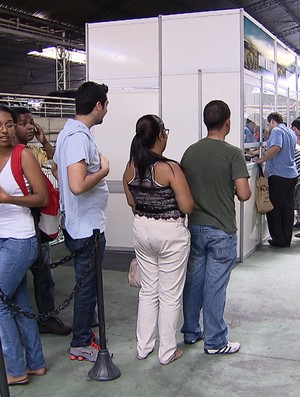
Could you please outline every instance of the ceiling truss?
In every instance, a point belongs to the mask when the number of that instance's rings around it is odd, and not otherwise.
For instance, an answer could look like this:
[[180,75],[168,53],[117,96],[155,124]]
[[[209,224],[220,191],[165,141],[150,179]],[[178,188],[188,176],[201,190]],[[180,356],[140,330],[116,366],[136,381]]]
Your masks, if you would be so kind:
[[[1,91],[19,90],[23,91],[36,90],[42,94],[55,89],[55,62],[28,59],[27,53],[31,50],[39,51],[46,46],[57,46],[68,49],[85,50],[85,23],[101,22],[152,17],[162,15],[242,8],[285,44],[300,56],[300,0],[163,0],[142,1],[138,0],[85,0],[84,7],[81,0],[52,0],[47,2],[39,0],[0,0],[0,43],[2,50],[2,55],[0,61],[0,83]],[[78,86],[85,79],[85,67],[71,65],[70,74],[70,87]]]

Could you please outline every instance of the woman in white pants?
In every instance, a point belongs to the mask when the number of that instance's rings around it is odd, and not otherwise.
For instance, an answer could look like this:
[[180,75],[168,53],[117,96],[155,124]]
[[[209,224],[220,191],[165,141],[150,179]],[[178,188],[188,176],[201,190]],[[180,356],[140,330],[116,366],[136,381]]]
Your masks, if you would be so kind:
[[165,128],[161,119],[155,115],[145,115],[138,120],[136,126],[136,134],[133,139],[130,151],[130,159],[126,167],[123,178],[124,188],[128,204],[132,207],[134,214],[133,231],[134,247],[136,256],[141,273],[141,289],[139,293],[139,302],[137,324],[137,359],[145,359],[154,350],[157,328],[159,335],[159,348],[158,355],[161,364],[168,364],[181,357],[182,351],[177,347],[176,338],[177,323],[180,311],[182,294],[190,245],[190,234],[185,225],[185,214],[191,213],[194,203],[184,173],[177,162],[166,158],[162,155],[166,147],[169,130]]

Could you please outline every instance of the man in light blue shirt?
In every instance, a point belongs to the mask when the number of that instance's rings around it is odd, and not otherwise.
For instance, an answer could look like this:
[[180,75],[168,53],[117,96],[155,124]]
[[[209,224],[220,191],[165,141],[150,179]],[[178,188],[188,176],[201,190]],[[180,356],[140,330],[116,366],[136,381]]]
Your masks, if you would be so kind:
[[92,265],[91,271],[85,277],[84,282],[75,295],[74,301],[73,324],[73,336],[71,341],[70,359],[83,359],[94,362],[97,358],[99,347],[94,340],[92,332],[92,324],[96,301],[96,286],[95,259],[91,259],[94,246],[93,229],[100,229],[101,255],[105,248],[105,239],[104,232],[106,220],[108,196],[108,188],[105,179],[109,171],[109,163],[99,151],[89,129],[94,125],[101,124],[107,111],[108,102],[107,95],[108,89],[107,85],[90,82],[85,82],[78,89],[75,100],[76,110],[75,120],[68,120],[63,129],[58,136],[54,159],[57,170],[61,202],[61,224],[65,238],[65,243],[70,252],[75,252],[84,245],[83,250],[75,254],[74,263],[76,284],[78,284],[88,265]]
[[267,119],[270,132],[269,138],[267,142],[267,150],[261,159],[255,160],[259,165],[266,161],[266,171],[268,176],[270,200],[275,208],[267,214],[268,227],[271,238],[268,242],[271,246],[282,247],[289,247],[291,242],[294,218],[294,191],[297,180],[298,174],[295,162],[295,149],[297,138],[293,130],[286,127],[280,114],[274,112],[269,115]]

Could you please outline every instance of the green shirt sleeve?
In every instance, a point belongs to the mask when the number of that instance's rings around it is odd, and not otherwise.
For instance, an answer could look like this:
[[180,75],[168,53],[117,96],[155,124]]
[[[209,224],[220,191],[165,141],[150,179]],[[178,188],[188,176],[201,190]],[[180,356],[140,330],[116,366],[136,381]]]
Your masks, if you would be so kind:
[[237,149],[233,157],[231,165],[232,179],[233,180],[235,180],[241,178],[249,178],[249,174],[247,168],[247,167],[242,151],[239,149]]

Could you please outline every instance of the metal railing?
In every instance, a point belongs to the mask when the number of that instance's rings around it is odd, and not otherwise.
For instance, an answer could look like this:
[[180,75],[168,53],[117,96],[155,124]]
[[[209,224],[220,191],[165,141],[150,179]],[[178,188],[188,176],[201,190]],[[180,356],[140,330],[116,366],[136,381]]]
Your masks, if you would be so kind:
[[39,117],[49,117],[66,118],[75,116],[75,98],[48,96],[37,96],[21,94],[0,93],[0,106],[3,105],[13,108],[16,107],[23,107],[28,108],[33,115]]

